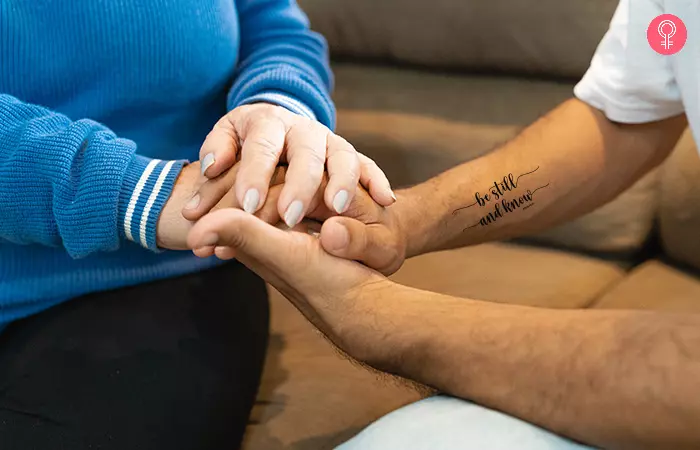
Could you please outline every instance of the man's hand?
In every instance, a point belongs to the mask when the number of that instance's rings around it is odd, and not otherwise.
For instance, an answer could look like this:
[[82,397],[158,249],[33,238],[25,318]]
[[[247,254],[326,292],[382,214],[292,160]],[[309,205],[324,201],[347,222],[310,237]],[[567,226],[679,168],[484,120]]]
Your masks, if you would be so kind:
[[[322,249],[318,239],[303,230],[303,223],[294,230],[283,230],[276,228],[245,212],[234,209],[224,209],[207,215],[196,224],[189,235],[188,244],[193,249],[209,248],[214,246],[229,248],[235,251],[237,259],[274,286],[294,304],[308,319],[328,335],[335,343],[348,352],[352,346],[348,341],[354,333],[352,324],[354,311],[366,308],[365,299],[377,298],[367,294],[368,289],[376,292],[393,284],[386,278],[360,264],[331,256]],[[347,334],[340,331],[341,323]]]
[[[385,208],[376,205],[369,197],[363,189],[358,188],[358,192],[348,211],[342,216],[330,217],[323,223],[320,234],[321,245],[329,254],[346,259],[358,261],[388,276],[397,271],[405,260],[407,247],[406,234],[401,227],[400,219],[397,214],[400,204]],[[324,211],[318,210],[310,213],[309,218],[323,218]]]
[[[359,153],[345,140],[321,124],[277,106],[263,103],[238,107],[230,112],[217,123],[205,141],[200,152],[202,174],[211,180],[230,168],[240,159],[240,170],[235,185],[235,197],[246,212],[255,213],[264,205],[268,196],[268,187],[276,166],[281,161],[286,161],[289,165],[286,183],[277,200],[277,211],[290,228],[301,222],[310,209],[311,201],[319,188],[325,171],[327,171],[329,180],[323,196],[324,203],[330,209],[340,214],[346,211],[353,198],[358,181],[366,188],[377,203],[388,207],[395,201],[389,182],[379,167],[369,158]],[[221,193],[209,193],[213,197],[205,199],[209,203],[218,203]]]

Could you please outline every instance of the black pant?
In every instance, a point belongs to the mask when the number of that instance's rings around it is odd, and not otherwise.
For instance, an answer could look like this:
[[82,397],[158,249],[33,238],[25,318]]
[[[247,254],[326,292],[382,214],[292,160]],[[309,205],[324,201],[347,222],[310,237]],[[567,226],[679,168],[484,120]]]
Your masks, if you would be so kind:
[[37,315],[10,325],[0,336],[0,449],[5,450],[112,450],[233,450],[239,448],[261,375],[268,335],[268,308],[266,288],[262,280],[236,262],[203,273],[75,299]]

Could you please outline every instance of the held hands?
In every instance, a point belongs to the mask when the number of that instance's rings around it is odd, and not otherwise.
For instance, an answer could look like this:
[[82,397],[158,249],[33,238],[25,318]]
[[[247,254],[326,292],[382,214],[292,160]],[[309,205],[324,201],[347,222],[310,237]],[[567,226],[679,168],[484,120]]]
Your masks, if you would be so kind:
[[[219,121],[206,139],[200,151],[201,170],[203,175],[210,180],[218,177],[240,160],[240,166],[234,188],[235,198],[247,213],[256,213],[266,202],[273,173],[280,162],[285,162],[289,165],[284,186],[278,196],[276,205],[278,214],[290,228],[301,222],[311,208],[312,201],[321,184],[325,171],[328,175],[328,182],[323,193],[323,202],[327,208],[339,214],[345,212],[353,199],[358,182],[369,191],[370,195],[379,205],[388,206],[394,203],[395,199],[387,178],[372,160],[359,153],[346,141],[321,124],[274,105],[259,103],[239,107],[230,112]],[[223,191],[210,192],[198,192],[192,199],[193,204],[202,202],[208,205],[217,203],[221,198]]]
[[[156,234],[158,248],[173,250],[188,250],[187,236],[194,223],[182,214],[183,209],[190,211],[193,196],[199,191],[217,194],[206,197],[210,199],[217,197],[216,201],[198,203],[194,210],[199,211],[206,207],[206,211],[214,211],[224,208],[240,208],[240,205],[230,189],[233,185],[238,171],[238,167],[234,167],[223,175],[213,180],[202,180],[201,175],[200,162],[195,162],[184,167],[176,181],[172,192],[159,217]],[[284,180],[285,167],[278,167],[273,173],[271,181],[272,186],[281,184]],[[272,218],[268,214],[272,212],[269,208],[256,214],[260,219],[270,222],[275,222],[279,219],[274,213]],[[190,218],[194,215],[190,214]]]
[[[394,203],[395,199],[385,175],[372,160],[354,150],[352,146],[323,126],[276,106],[259,104],[237,108],[220,120],[207,138],[200,153],[203,161],[185,166],[159,219],[157,234],[159,247],[176,250],[190,249],[185,240],[194,223],[211,211],[226,208],[241,208],[274,225],[281,219],[291,228],[301,222],[304,216],[320,221],[326,221],[321,229],[319,242],[328,253],[346,259],[357,260],[387,275],[396,271],[404,261],[406,249],[405,235],[396,216],[395,208],[383,208]],[[215,254],[222,259],[230,259],[236,256],[235,247],[216,244],[195,248],[197,256],[206,257]],[[289,161],[289,168],[277,167],[278,160]]]
[[359,263],[334,257],[324,251],[318,239],[301,230],[302,225],[297,226],[295,230],[283,230],[274,227],[243,211],[235,209],[224,209],[207,215],[197,223],[190,234],[188,242],[193,249],[220,246],[232,249],[236,254],[237,259],[274,286],[298,308],[308,319],[341,348],[351,355],[361,358],[366,351],[358,329],[362,329],[363,324],[354,322],[355,318],[363,316],[356,313],[382,304],[382,299],[394,294],[394,284],[386,278]]
[[[345,259],[360,261],[366,265],[386,275],[394,273],[404,262],[406,251],[406,240],[404,231],[401,227],[395,206],[386,208],[379,205],[372,199],[365,189],[358,185],[354,188],[353,199],[342,216],[330,209],[324,204],[323,199],[328,177],[324,176],[318,190],[309,202],[308,218],[323,223],[319,236],[320,243],[327,253]],[[235,183],[239,165],[237,165],[227,173],[205,183],[199,188],[202,198],[212,199],[208,201],[201,200],[195,208],[185,209],[184,216],[195,222],[204,216],[212,209],[219,209],[229,207],[238,207],[237,201],[231,193],[231,189]],[[284,168],[278,168],[269,190],[266,203],[255,214],[262,220],[275,226],[281,219],[277,207],[279,199],[287,183]],[[214,254],[221,259],[231,259],[236,257],[235,248],[216,243],[211,245],[200,247],[193,247],[195,254],[201,257],[208,257]],[[214,200],[222,198],[214,207]]]

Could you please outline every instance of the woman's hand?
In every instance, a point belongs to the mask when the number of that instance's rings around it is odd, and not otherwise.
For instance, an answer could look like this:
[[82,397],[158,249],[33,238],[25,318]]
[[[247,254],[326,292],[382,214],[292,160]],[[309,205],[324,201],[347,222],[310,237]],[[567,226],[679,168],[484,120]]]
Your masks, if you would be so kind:
[[[183,216],[183,209],[187,212],[195,211],[206,208],[207,212],[225,208],[241,208],[231,189],[234,184],[238,173],[238,165],[212,180],[202,180],[200,162],[195,162],[184,167],[177,179],[172,192],[161,212],[157,225],[157,244],[159,248],[173,250],[184,250],[189,249],[186,242],[187,236],[194,223],[187,215]],[[255,215],[264,221],[275,224],[280,220],[277,211],[268,208],[262,208]],[[272,175],[271,188],[284,182],[286,167],[276,167]],[[217,199],[208,204],[202,197],[208,200]]]
[[[289,228],[298,224],[308,213],[312,199],[320,186],[325,170],[329,179],[323,198],[325,205],[340,214],[346,211],[353,199],[358,182],[368,190],[372,198],[381,206],[394,204],[395,198],[385,175],[371,159],[359,153],[345,140],[331,131],[320,123],[296,114],[282,107],[264,103],[240,106],[230,112],[219,121],[206,139],[200,151],[201,172],[207,179],[214,179],[230,168],[240,159],[240,166],[234,190],[236,198],[246,212],[255,213],[265,204],[272,175],[280,160],[289,164],[285,185],[280,194],[276,209]],[[206,204],[215,204],[224,193],[209,193],[213,198],[201,198]],[[206,211],[199,210],[196,214],[182,212],[191,220],[199,219]]]

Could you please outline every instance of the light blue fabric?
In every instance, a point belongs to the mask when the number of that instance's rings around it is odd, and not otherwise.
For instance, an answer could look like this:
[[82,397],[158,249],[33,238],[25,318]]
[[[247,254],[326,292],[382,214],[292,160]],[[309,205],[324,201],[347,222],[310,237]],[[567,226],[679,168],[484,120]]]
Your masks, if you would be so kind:
[[400,409],[378,420],[353,439],[340,446],[337,450],[590,450],[591,448],[570,441],[528,423],[501,413],[458,399],[442,396],[437,396],[423,400]]

